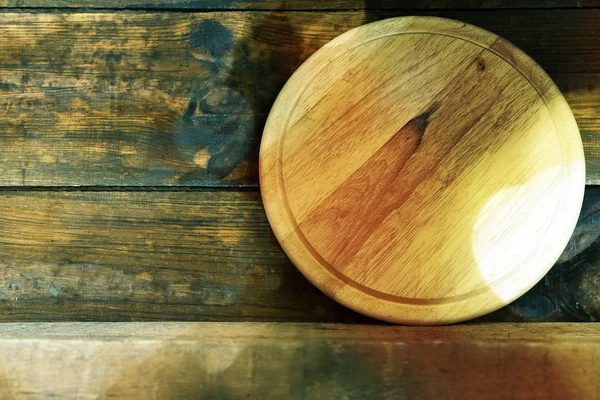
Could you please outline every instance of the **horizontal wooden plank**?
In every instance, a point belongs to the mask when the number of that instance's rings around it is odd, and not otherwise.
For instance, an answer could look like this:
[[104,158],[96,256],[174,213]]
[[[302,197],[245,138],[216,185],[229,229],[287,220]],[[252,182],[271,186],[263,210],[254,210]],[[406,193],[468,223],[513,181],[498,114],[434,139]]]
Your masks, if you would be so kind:
[[320,294],[290,265],[273,238],[263,213],[257,193],[138,193],[12,193],[2,196],[0,227],[3,233],[0,246],[5,250],[2,257],[3,271],[1,282],[3,301],[0,306],[13,319],[21,320],[56,319],[89,320],[201,319],[248,319],[335,320],[351,314]]
[[[0,321],[145,321],[149,320],[210,321],[264,321],[365,322],[369,320],[337,304],[321,293],[300,274],[283,253],[270,229],[257,192],[182,191],[178,192],[38,192],[6,191],[0,194]],[[544,280],[521,299],[484,319],[491,321],[592,321],[600,318],[600,303],[597,297],[600,241],[596,210],[600,210],[600,189],[589,190],[580,225],[561,261]]]
[[596,0],[487,0],[483,1],[469,0],[430,0],[426,1],[410,0],[399,1],[393,0],[322,0],[318,1],[306,0],[127,0],[123,1],[113,0],[0,0],[0,7],[19,8],[29,7],[52,8],[138,9],[187,10],[332,10],[382,9],[387,10],[410,9],[468,9],[555,8],[584,8],[600,6],[600,1]]
[[174,192],[170,193],[150,192],[121,193],[107,192],[5,192],[0,194],[0,321],[79,320],[279,320],[314,321],[364,320],[326,297],[304,279],[284,255],[273,236],[263,211],[258,193]]
[[[401,11],[346,12],[230,12],[198,13],[0,14],[0,130],[3,134],[0,149],[0,186],[140,185],[161,186],[256,186],[258,147],[265,118],[278,91],[298,65],[323,44],[350,28],[375,20],[410,13]],[[546,69],[565,93],[580,126],[587,156],[588,184],[600,183],[600,86],[600,10],[451,11],[422,13],[459,19],[487,28],[511,40],[526,51]]]
[[586,399],[597,398],[600,369],[600,336],[594,324],[478,324],[428,328],[321,324],[177,323],[130,324],[5,324],[0,327],[0,351],[3,355],[0,385],[3,394],[15,399],[76,398],[151,398],[155,399],[188,398],[287,398],[486,399],[525,398],[530,399]]

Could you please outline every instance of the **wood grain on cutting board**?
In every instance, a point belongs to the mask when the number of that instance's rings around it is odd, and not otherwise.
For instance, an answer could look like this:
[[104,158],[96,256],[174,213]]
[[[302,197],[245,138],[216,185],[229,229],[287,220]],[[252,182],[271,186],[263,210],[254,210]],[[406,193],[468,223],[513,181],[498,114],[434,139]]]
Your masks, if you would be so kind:
[[377,22],[352,30],[326,45],[298,69],[281,92],[269,116],[262,141],[260,159],[261,190],[268,218],[284,250],[295,264],[318,288],[347,306],[365,314],[390,321],[409,323],[441,323],[467,319],[497,309],[520,296],[545,275],[566,246],[580,211],[585,181],[583,150],[576,122],[561,92],[537,64],[514,46],[493,34],[458,21],[425,17],[404,17]]

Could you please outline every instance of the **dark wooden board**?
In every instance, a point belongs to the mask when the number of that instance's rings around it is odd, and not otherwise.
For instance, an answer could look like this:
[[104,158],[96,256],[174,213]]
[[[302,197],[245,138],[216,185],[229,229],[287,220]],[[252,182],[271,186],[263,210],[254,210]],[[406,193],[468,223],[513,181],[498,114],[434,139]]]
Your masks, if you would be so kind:
[[[7,191],[0,194],[0,321],[137,321],[154,320],[241,321],[319,321],[368,322],[366,318],[349,311],[323,295],[302,276],[285,256],[272,235],[257,192],[190,191],[168,192],[145,191],[133,192],[37,192]],[[493,321],[533,320],[542,321],[580,320],[589,321],[600,318],[600,304],[596,295],[600,290],[600,244],[596,210],[600,210],[600,188],[588,190],[585,213],[575,238],[561,261],[542,282],[521,300],[486,318]]]
[[303,278],[284,255],[272,234],[257,192],[122,192],[0,192],[0,299],[0,321],[21,320],[268,320],[316,320],[333,321],[362,319],[326,297]]
[[250,323],[147,323],[61,324],[44,323],[40,324],[0,324],[0,348],[3,358],[0,374],[0,389],[4,398],[17,399],[77,398],[182,399],[214,398],[223,399],[255,398],[296,399],[451,399],[469,400],[514,399],[594,399],[598,391],[597,377],[600,373],[600,336],[594,324],[475,324],[440,327],[369,326],[340,324]]
[[285,10],[324,10],[397,9],[469,9],[550,8],[583,8],[600,6],[600,1],[596,0],[488,0],[483,1],[471,0],[429,0],[425,1],[411,0],[406,1],[388,0],[321,0],[317,1],[309,0],[147,0],[127,0],[123,1],[115,0],[0,0],[0,7],[17,8],[71,8],[120,9],[151,9],[174,10]]
[[[366,22],[411,13],[406,11],[296,12],[249,12],[174,13],[83,13],[35,14],[5,13],[0,15],[0,129],[0,186],[121,186],[256,186],[258,146],[265,118],[276,95],[291,73],[313,52],[340,33]],[[575,114],[582,133],[587,157],[588,184],[600,183],[600,61],[600,9],[584,10],[509,10],[426,12],[421,14],[443,16],[466,21],[493,31],[512,41],[527,52],[545,68],[564,92]]]

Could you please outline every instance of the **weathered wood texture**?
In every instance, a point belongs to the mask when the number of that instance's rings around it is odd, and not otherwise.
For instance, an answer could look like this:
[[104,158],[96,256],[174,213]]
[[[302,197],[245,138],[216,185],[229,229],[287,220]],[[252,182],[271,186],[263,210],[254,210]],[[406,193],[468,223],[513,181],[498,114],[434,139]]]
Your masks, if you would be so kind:
[[258,193],[177,192],[173,193],[142,192],[130,193],[87,192],[83,193],[6,192],[0,195],[0,299],[0,321],[19,320],[271,320],[342,321],[363,319],[330,300],[305,280],[284,255],[273,236],[263,211]]
[[[366,318],[347,310],[322,294],[302,276],[284,255],[272,234],[256,192],[92,192],[17,192],[3,192],[0,198],[0,321],[140,321],[151,320],[280,321],[367,322]],[[521,300],[485,318],[494,321],[552,321],[600,319],[600,303],[596,295],[599,291],[600,245],[596,211],[600,209],[600,188],[588,191],[583,220],[562,260],[541,283]]]
[[166,399],[229,398],[304,398],[459,399],[597,399],[600,370],[600,337],[597,327],[590,324],[482,324],[429,328],[319,324],[130,323],[126,324],[5,324],[0,326],[0,390],[6,399],[139,398]]
[[[314,51],[344,31],[370,21],[410,13],[401,11],[301,12],[252,12],[219,13],[0,14],[0,130],[3,134],[0,150],[0,186],[109,185],[181,185],[186,186],[257,185],[257,153],[264,120],[276,95],[291,73]],[[600,111],[600,9],[584,10],[518,10],[422,12],[462,20],[490,30],[512,41],[541,64],[562,89],[575,114],[582,133],[587,157],[588,183],[600,183],[600,124],[597,117]]]
[[194,10],[246,10],[250,9],[267,10],[322,10],[385,9],[470,9],[493,8],[501,9],[514,8],[583,8],[600,6],[600,1],[596,0],[487,0],[483,1],[471,0],[430,0],[426,1],[410,0],[327,0],[323,1],[303,0],[127,0],[123,1],[115,0],[0,0],[0,7],[17,8],[90,8],[101,9],[105,8],[128,9]]
[[[410,11],[294,12],[124,13],[35,13],[0,13],[0,186],[142,185],[256,186],[258,146],[264,120],[279,89],[299,64],[326,42],[352,27],[382,18],[415,13]],[[1,321],[85,320],[100,321],[161,320],[240,320],[365,321],[317,292],[287,260],[271,234],[257,192],[230,193],[196,192],[55,193],[8,191],[0,196]],[[563,91],[575,113],[586,145],[588,183],[600,183],[600,122],[600,10],[418,11],[422,14],[456,18],[492,30],[517,44],[545,68]],[[600,264],[598,216],[600,192],[591,188],[579,230],[560,263],[525,298],[486,318],[493,320],[594,320],[600,318],[598,271]],[[371,7],[378,10],[387,8],[556,7],[598,7],[598,1],[439,1],[426,3],[382,1]],[[342,2],[267,1],[245,2],[168,2],[148,0],[143,7],[175,8],[243,7],[273,9],[285,6],[336,9]],[[0,0],[2,7],[105,7],[140,6],[142,1],[51,1]],[[342,4],[344,8],[363,7],[356,1]]]

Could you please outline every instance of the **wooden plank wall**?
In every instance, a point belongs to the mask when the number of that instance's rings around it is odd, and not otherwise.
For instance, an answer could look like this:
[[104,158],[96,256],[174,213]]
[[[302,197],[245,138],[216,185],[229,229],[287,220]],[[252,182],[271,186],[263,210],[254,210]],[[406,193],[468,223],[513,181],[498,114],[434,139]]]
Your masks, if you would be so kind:
[[[366,1],[200,1],[0,0],[0,268],[0,321],[128,321],[132,320],[295,321],[369,321],[326,298],[298,273],[275,242],[262,209],[257,183],[257,158],[262,126],[275,96],[292,72],[319,47],[348,29],[383,18],[416,14],[453,18],[484,27],[514,42],[542,65],[561,88],[573,110],[582,133],[587,159],[587,184],[600,184],[600,1],[436,1],[422,2]],[[548,276],[521,300],[484,319],[496,321],[590,321],[600,317],[599,285],[600,249],[598,221],[600,190],[589,185],[580,224],[567,250]]]

